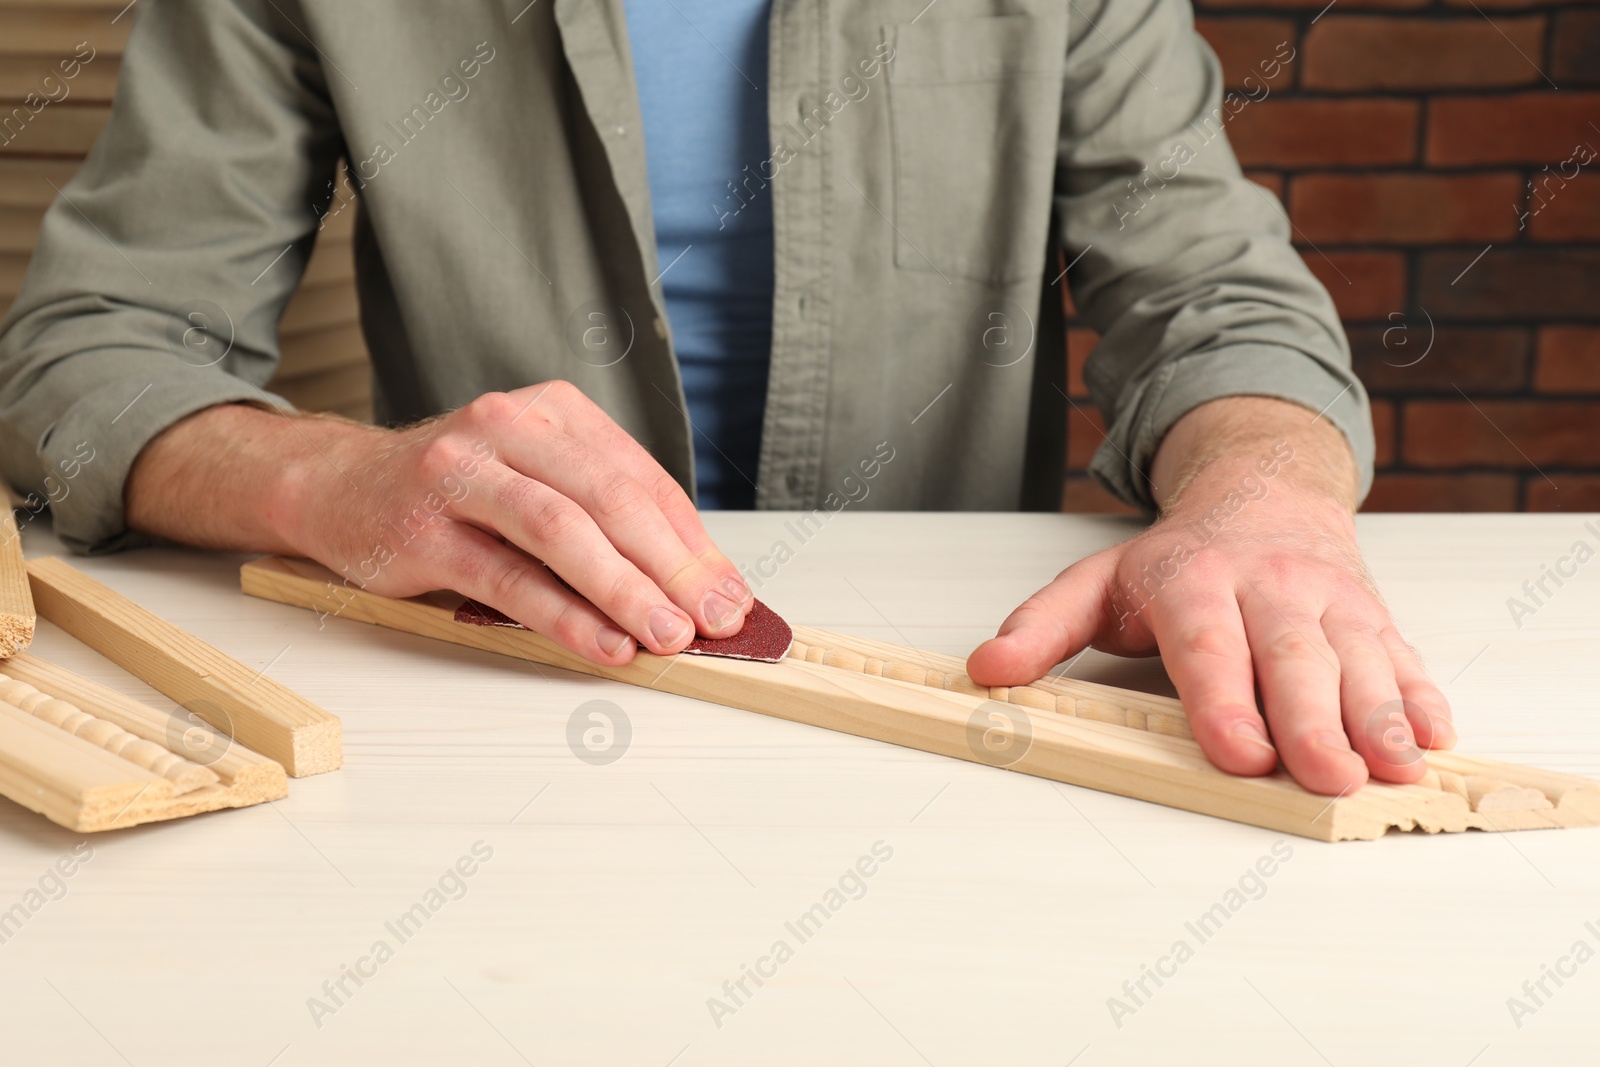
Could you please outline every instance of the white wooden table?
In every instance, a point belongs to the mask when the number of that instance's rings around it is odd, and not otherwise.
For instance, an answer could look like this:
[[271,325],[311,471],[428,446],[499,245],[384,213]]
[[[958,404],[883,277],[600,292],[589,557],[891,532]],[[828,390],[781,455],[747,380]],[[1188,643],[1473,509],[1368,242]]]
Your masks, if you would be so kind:
[[[91,837],[92,857],[0,947],[0,1063],[113,1065],[490,1064],[1078,1064],[1558,1064],[1595,1062],[1600,963],[1568,957],[1579,941],[1600,952],[1600,831],[1389,837],[1381,842],[1326,845],[449,646],[241,597],[233,558],[151,550],[78,563],[91,574],[344,717],[346,764],[342,772],[293,782],[284,802]],[[1505,602],[1578,540],[1599,541],[1575,516],[1374,516],[1360,526],[1378,582],[1455,705],[1464,751],[1600,777],[1600,562],[1581,570],[1518,629]],[[802,545],[779,514],[711,514],[712,533],[739,563],[752,563],[784,540],[795,554],[757,593],[792,621],[963,654],[1065,563],[1130,533],[1127,521],[1076,516],[843,514]],[[0,910],[12,907],[83,839],[0,799]],[[34,651],[169,709],[172,705],[45,623]],[[1157,665],[1089,655],[1074,675],[1171,692]],[[569,720],[594,699],[622,708],[632,732],[596,730],[569,746]],[[1570,973],[1536,1002],[1523,989],[1547,964]],[[468,877],[443,877],[476,847],[493,854]],[[26,536],[31,554],[61,552],[46,530]],[[1221,903],[1204,941],[1187,926]],[[818,903],[824,916],[797,934],[789,925]],[[390,928],[417,903],[426,919]],[[1250,874],[1278,849],[1270,878]],[[1535,1010],[1512,1018],[1511,996]]]

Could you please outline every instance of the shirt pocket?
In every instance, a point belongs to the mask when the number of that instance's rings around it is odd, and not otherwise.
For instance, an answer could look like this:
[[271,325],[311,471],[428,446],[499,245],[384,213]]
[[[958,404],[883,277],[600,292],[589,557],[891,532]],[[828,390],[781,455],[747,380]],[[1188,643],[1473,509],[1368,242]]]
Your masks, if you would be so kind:
[[1043,269],[1059,136],[1059,118],[1067,33],[1067,16],[1063,12],[1044,15],[1013,15],[930,20],[884,27],[895,55],[888,67],[894,163],[897,268],[957,275],[999,285],[1036,275]]

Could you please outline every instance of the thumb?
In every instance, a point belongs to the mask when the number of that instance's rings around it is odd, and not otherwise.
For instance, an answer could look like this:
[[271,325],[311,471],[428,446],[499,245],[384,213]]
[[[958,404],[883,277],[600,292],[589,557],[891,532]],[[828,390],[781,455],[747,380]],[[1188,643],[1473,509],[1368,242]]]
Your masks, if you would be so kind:
[[1058,663],[1087,647],[1107,622],[1112,586],[1121,547],[1101,552],[1074,563],[1016,609],[1001,624],[997,636],[981,644],[967,660],[967,671],[974,683],[984,686],[1026,685],[1038,679]]

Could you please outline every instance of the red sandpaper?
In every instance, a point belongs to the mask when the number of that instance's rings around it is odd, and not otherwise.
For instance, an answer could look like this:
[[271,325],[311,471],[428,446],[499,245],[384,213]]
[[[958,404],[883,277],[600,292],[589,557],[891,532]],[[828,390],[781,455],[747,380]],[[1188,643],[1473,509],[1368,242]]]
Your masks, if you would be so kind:
[[[682,652],[689,653],[777,663],[785,657],[793,641],[792,629],[784,620],[759,600],[755,600],[740,632],[728,638],[714,639],[697,636]],[[462,623],[525,629],[522,625],[493,608],[467,598],[455,613],[455,620]]]

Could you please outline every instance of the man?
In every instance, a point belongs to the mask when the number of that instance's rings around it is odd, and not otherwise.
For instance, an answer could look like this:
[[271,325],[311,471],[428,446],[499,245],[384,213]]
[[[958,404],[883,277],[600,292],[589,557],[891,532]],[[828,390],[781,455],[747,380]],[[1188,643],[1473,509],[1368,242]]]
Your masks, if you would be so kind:
[[[488,603],[594,661],[612,663],[738,630],[752,595],[701,526],[691,499],[772,509],[834,508],[870,472],[873,509],[1057,509],[1064,449],[1061,263],[1081,314],[1104,336],[1084,375],[1110,427],[1092,466],[1102,483],[1161,518],[1130,542],[1075,563],[1012,614],[968,662],[980,684],[1024,684],[1088,645],[1127,655],[1161,650],[1207,755],[1231,773],[1265,774],[1281,760],[1306,787],[1328,795],[1423,774],[1416,747],[1452,744],[1448,706],[1397,632],[1362,567],[1351,516],[1371,474],[1371,419],[1331,302],[1291,249],[1278,204],[1243,178],[1219,129],[1249,99],[1222,92],[1216,59],[1194,34],[1185,0],[890,0],[869,6],[746,0],[483,0],[449,6],[317,0],[177,0],[140,10],[109,129],[46,219],[36,257],[0,341],[0,466],[14,484],[36,490],[80,459],[54,509],[57,534],[78,551],[107,551],[147,538],[309,556],[383,595],[449,587]],[[355,201],[363,317],[382,428],[298,414],[260,389],[276,363],[275,327],[324,216]],[[1287,44],[1262,59],[1262,73],[1294,60]],[[334,180],[341,155],[356,180]]]

